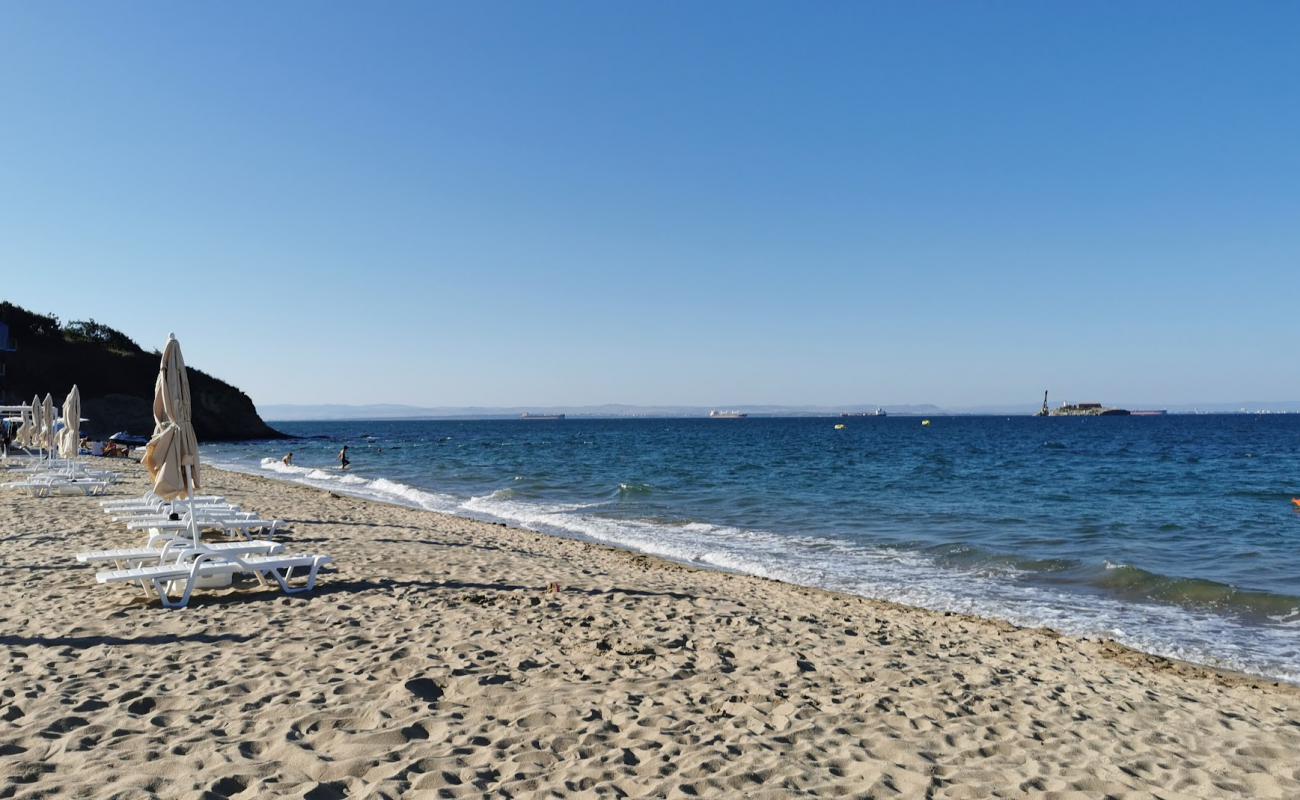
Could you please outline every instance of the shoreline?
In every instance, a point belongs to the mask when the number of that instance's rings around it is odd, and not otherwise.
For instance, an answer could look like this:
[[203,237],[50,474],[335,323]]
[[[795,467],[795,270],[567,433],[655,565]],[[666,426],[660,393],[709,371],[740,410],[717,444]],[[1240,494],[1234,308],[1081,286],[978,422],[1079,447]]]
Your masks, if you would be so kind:
[[695,571],[704,574],[718,574],[770,583],[791,589],[821,594],[844,601],[857,601],[881,605],[901,612],[936,615],[1004,630],[1037,632],[1051,639],[1066,639],[1099,644],[1110,658],[1122,661],[1142,662],[1149,668],[1197,674],[1202,677],[1260,687],[1292,689],[1300,696],[1300,684],[1273,677],[1149,653],[1106,637],[1083,637],[1061,632],[1049,626],[1024,626],[1007,620],[960,612],[935,610],[900,602],[866,596],[759,575],[715,565],[705,565],[574,535],[566,535],[536,530],[507,522],[483,519],[463,514],[457,514],[368,497],[349,491],[346,486],[324,488],[291,480],[221,467],[204,465],[206,469],[322,492],[340,499],[345,498],[382,506],[392,506],[448,519],[491,526],[525,534],[575,542],[627,557],[650,559],[663,565]]
[[[1263,682],[1300,687],[1300,673],[1271,674],[1261,669],[1205,662],[1151,650],[1115,639],[1105,633],[1062,630],[1050,624],[1015,619],[1012,612],[1003,617],[995,613],[929,606],[800,581],[792,577],[768,575],[722,564],[708,563],[639,547],[635,544],[605,540],[583,532],[554,527],[535,529],[489,512],[461,508],[449,509],[431,508],[414,499],[397,494],[379,497],[346,483],[338,483],[331,470],[321,467],[296,467],[302,474],[250,467],[246,469],[228,464],[211,468],[288,485],[335,493],[362,501],[394,506],[492,525],[502,524],[508,528],[606,547],[704,571],[771,580],[786,585],[819,590],[852,598],[861,598],[931,613],[948,614],[1031,630],[1040,629],[1050,630],[1054,635],[1108,643],[1139,655],[1199,668],[1226,675],[1238,675]],[[435,491],[398,483],[382,477],[363,478],[349,475],[357,480],[357,487],[382,482],[431,498],[453,500],[464,505],[458,498]],[[324,473],[324,478],[312,478],[315,473]]]
[[[204,465],[203,489],[289,523],[289,550],[328,553],[337,561],[312,594],[291,597],[246,587],[197,592],[190,610],[168,613],[131,592],[95,584],[92,570],[68,564],[76,550],[131,544],[138,538],[107,521],[93,498],[0,495],[1,643],[10,666],[0,710],[0,786],[28,794],[88,791],[104,796],[212,794],[224,798],[318,791],[323,796],[615,796],[925,794],[948,797],[1022,796],[1027,793],[1284,797],[1300,793],[1300,687],[1152,656],[1118,645],[670,561],[610,546],[350,496]],[[143,492],[142,468],[128,463],[117,497]]]

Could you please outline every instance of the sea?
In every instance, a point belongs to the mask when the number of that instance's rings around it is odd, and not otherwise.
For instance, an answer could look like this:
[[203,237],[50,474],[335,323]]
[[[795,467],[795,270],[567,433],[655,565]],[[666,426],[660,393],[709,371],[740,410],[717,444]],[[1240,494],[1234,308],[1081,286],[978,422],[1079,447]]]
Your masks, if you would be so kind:
[[[1106,637],[1149,653],[1300,683],[1300,510],[1290,500],[1300,496],[1300,414],[1145,417],[934,417],[928,427],[915,417],[692,419],[621,419],[273,422],[293,439],[205,445],[202,458],[215,466],[353,495],[621,547],[715,570],[744,573],[937,610],[979,615],[1086,637]],[[336,453],[346,443],[353,463],[347,472],[337,469]],[[294,466],[279,461],[292,450]]]

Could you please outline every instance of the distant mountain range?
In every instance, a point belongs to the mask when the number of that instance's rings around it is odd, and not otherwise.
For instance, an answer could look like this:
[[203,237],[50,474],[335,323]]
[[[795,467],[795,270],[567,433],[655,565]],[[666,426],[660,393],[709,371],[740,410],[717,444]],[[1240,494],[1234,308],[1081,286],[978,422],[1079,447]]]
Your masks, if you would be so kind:
[[[845,412],[867,412],[876,410],[876,405],[827,406],[763,405],[673,406],[649,406],[610,404],[585,406],[433,407],[393,404],[349,405],[337,404],[308,405],[270,404],[258,406],[263,418],[275,420],[319,420],[429,418],[515,418],[526,412],[534,414],[563,414],[568,417],[603,418],[661,418],[706,417],[712,409],[736,410],[755,416],[836,416]],[[931,405],[884,406],[889,414],[910,415],[941,414],[943,410]]]
[[[945,408],[930,404],[888,405],[862,404],[839,406],[729,404],[716,406],[646,406],[619,404],[580,406],[522,406],[504,407],[472,406],[464,407],[442,406],[429,407],[398,404],[349,405],[345,404],[269,404],[257,406],[263,419],[282,421],[350,420],[355,419],[394,419],[515,418],[526,412],[534,414],[562,414],[572,418],[674,418],[707,417],[710,409],[738,410],[755,417],[824,416],[868,412],[882,406],[890,416],[949,415],[1029,415],[1039,410],[1037,405],[980,406]],[[1171,413],[1300,413],[1300,401],[1253,402],[1168,405],[1144,403],[1114,405],[1131,409],[1166,409]]]

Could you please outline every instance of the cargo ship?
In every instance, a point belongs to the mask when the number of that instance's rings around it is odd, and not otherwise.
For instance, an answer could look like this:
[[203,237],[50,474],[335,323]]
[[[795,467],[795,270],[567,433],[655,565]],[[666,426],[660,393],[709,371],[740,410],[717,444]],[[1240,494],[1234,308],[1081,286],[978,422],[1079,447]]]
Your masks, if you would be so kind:
[[737,411],[725,411],[711,410],[708,416],[712,419],[746,419],[749,414]]
[[841,418],[872,417],[884,417],[888,415],[884,408],[878,408],[870,412],[845,412],[841,414]]
[[533,414],[526,412],[520,415],[520,419],[527,420],[535,420],[548,421],[561,420],[565,419],[565,414]]

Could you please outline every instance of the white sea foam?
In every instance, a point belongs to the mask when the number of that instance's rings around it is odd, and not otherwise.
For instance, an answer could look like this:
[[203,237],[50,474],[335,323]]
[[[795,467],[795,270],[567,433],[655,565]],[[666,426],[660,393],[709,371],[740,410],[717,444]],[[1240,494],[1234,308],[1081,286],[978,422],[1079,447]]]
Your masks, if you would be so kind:
[[366,488],[380,500],[395,501],[429,510],[453,513],[460,504],[458,499],[450,495],[426,491],[401,483],[381,478],[371,481]]
[[1013,579],[1017,570],[941,567],[926,553],[822,537],[801,537],[699,522],[671,524],[599,516],[596,504],[560,504],[520,500],[510,488],[465,499],[392,481],[286,465],[275,459],[264,459],[257,470],[244,463],[212,461],[215,466],[260,474],[374,500],[483,519],[502,521],[537,531],[589,540],[710,568],[759,576],[938,610],[1002,619],[1027,627],[1046,626],[1075,636],[1106,637],[1146,652],[1300,683],[1300,641],[1296,640],[1294,614],[1275,619],[1276,626],[1244,626],[1226,617],[1171,605],[1127,603],[1101,596],[1062,591]]
[[264,458],[261,462],[262,469],[288,475],[304,475],[312,470],[308,468],[284,464],[281,460],[273,458]]
[[[424,509],[454,513],[460,503],[457,497],[426,491],[384,478],[368,479],[358,475],[284,464],[279,459],[265,458],[260,461],[260,469],[281,476],[293,482],[369,499],[400,504]],[[225,462],[214,460],[213,465],[235,471],[252,472],[243,462]]]

